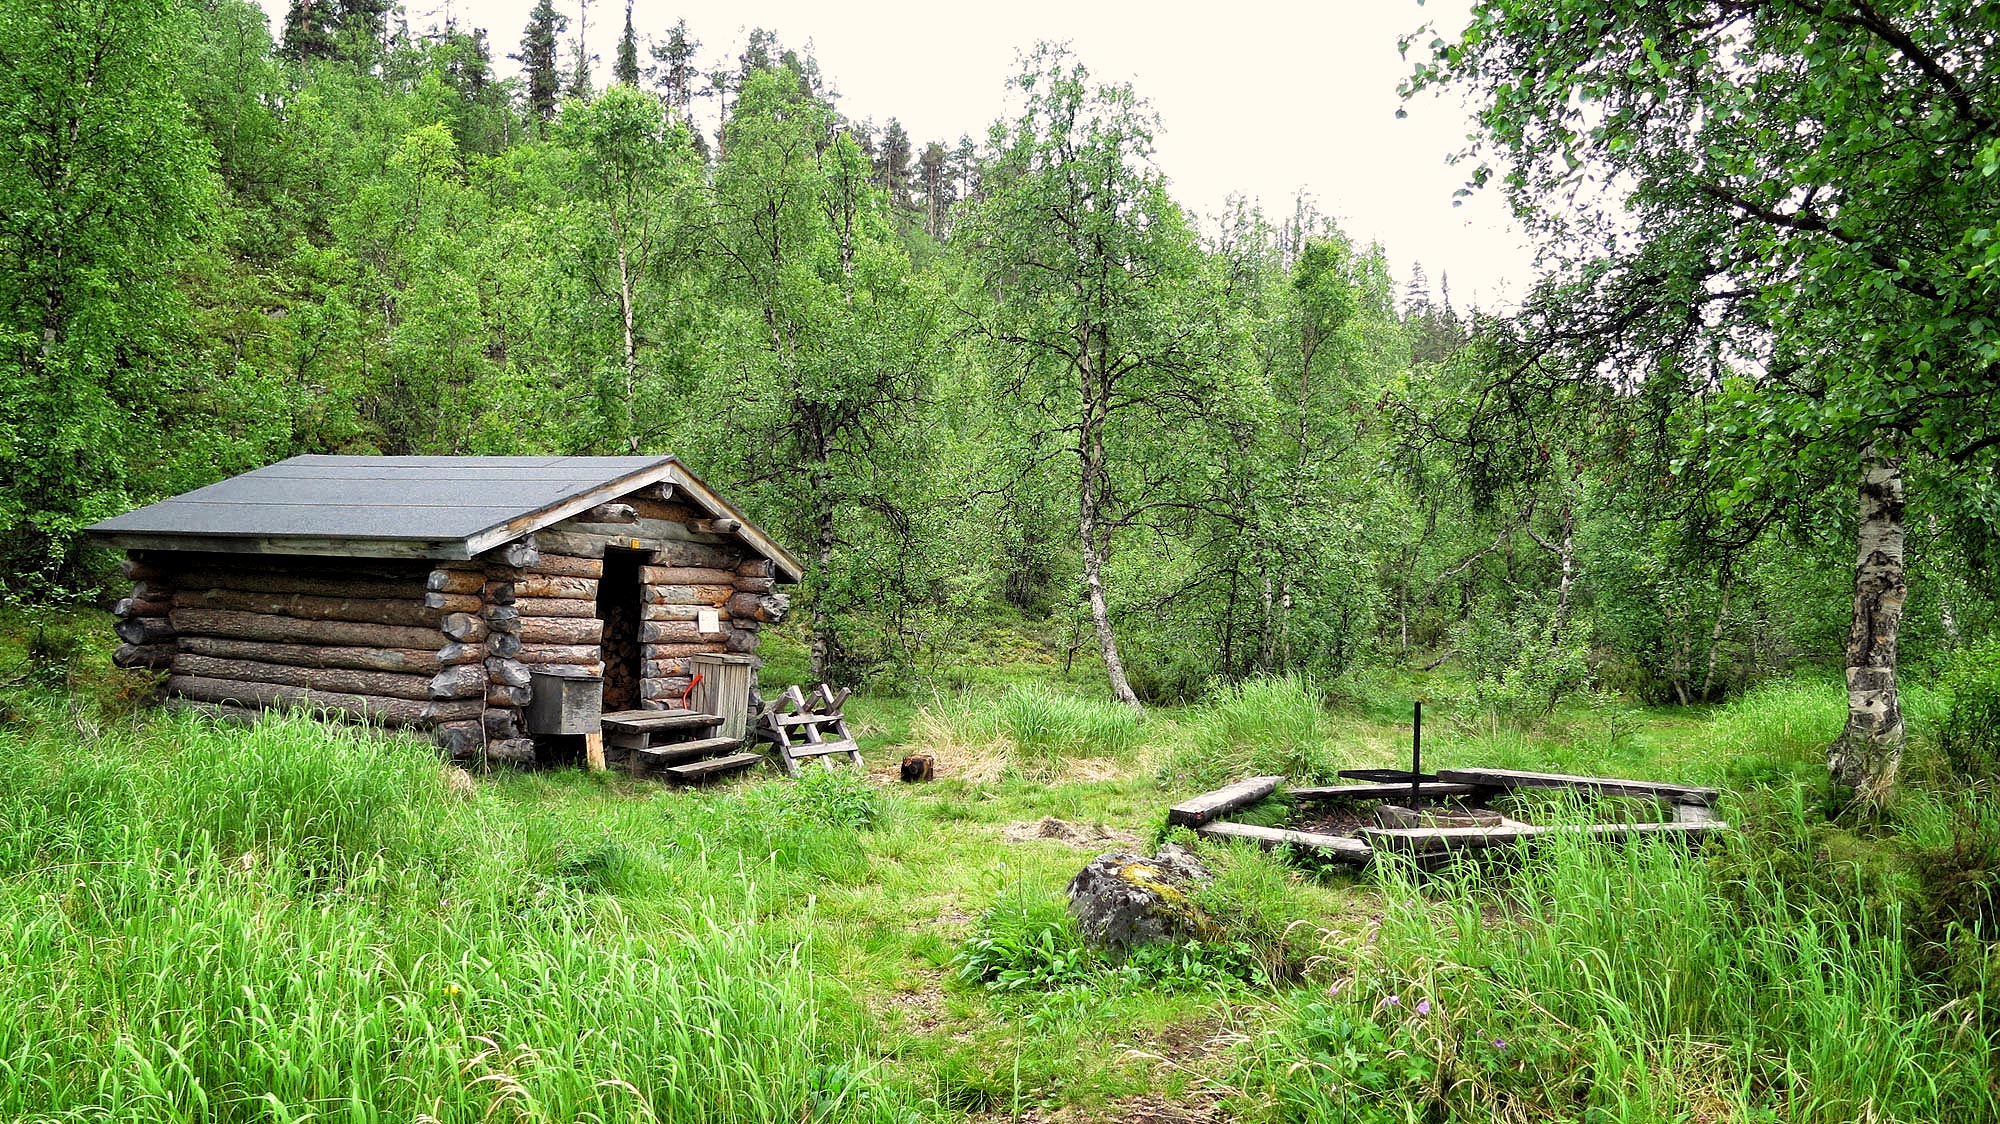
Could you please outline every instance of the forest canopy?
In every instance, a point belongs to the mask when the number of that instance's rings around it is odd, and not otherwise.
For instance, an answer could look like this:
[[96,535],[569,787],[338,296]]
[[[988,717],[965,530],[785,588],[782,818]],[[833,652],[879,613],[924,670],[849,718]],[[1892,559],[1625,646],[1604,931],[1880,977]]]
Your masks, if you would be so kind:
[[[381,0],[296,4],[277,30],[246,0],[0,1],[0,247],[14,263],[0,282],[0,590],[20,602],[101,597],[110,562],[78,535],[93,520],[296,453],[467,454],[674,452],[731,493],[808,563],[803,619],[815,673],[895,689],[1009,630],[1103,670],[1108,691],[1131,704],[1182,700],[1249,674],[1458,663],[1494,707],[1530,715],[1591,687],[1664,703],[1714,700],[1800,665],[1883,667],[1932,657],[1990,629],[1994,430],[1996,106],[1988,69],[1998,15],[1986,5],[1482,3],[1466,27],[1411,38],[1412,92],[1459,86],[1481,106],[1469,189],[1504,189],[1539,239],[1550,273],[1522,310],[1504,318],[1454,304],[1446,278],[1392,277],[1382,247],[1356,243],[1303,197],[1274,215],[1241,201],[1219,216],[1189,213],[1152,157],[1160,121],[1140,89],[1102,81],[1064,47],[1041,45],[1022,56],[1011,117],[934,139],[842,112],[815,57],[765,29],[718,61],[688,25],[626,26],[607,75],[583,57],[565,12],[542,0],[521,29],[416,29]],[[1896,574],[1877,573],[1871,611],[1856,598],[1856,541],[1894,516]],[[1900,734],[1900,718],[1878,712],[1866,736]]]

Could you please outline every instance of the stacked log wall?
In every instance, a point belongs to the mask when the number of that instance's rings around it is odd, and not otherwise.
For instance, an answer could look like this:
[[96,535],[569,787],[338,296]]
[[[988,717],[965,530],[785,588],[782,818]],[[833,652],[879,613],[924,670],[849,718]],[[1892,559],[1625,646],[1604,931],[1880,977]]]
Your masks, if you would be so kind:
[[[677,706],[691,685],[691,658],[698,654],[755,653],[759,625],[783,616],[785,597],[773,593],[775,571],[771,562],[754,556],[739,541],[721,536],[705,512],[661,497],[661,489],[646,489],[537,532],[543,555],[530,588],[523,586],[523,659],[531,664],[572,668],[600,676],[605,674],[602,623],[596,618],[596,582],[601,579],[607,547],[639,548],[648,552],[641,570],[639,705],[648,710]],[[701,628],[702,610],[714,610],[717,628],[706,632]]]
[[531,697],[530,668],[523,660],[522,618],[519,591],[541,558],[531,538],[476,560],[480,566],[480,614],[488,629],[484,664],[486,708],[479,724],[487,759],[530,764],[535,760],[535,746],[526,729],[524,709]]
[[478,725],[484,706],[484,623],[466,613],[479,605],[468,578],[427,563],[284,556],[151,552],[133,557],[126,570],[136,579],[131,605],[121,617],[121,636],[132,622],[161,648],[121,653],[121,663],[168,669],[167,691],[192,701],[257,708],[299,704],[389,725],[433,729],[442,744],[451,744],[444,732]]
[[172,591],[168,568],[144,554],[135,552],[121,564],[121,572],[133,582],[130,594],[116,603],[112,613],[117,619],[115,630],[122,642],[112,655],[114,663],[121,667],[169,671],[176,650],[174,629],[171,621]]

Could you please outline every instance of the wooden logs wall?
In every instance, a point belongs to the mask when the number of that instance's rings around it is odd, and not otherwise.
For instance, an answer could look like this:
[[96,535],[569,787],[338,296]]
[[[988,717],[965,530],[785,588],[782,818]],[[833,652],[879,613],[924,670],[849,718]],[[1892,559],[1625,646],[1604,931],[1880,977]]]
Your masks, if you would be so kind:
[[[120,665],[165,670],[170,693],[195,702],[250,707],[296,704],[335,710],[390,725],[450,730],[478,725],[485,706],[485,627],[462,618],[479,600],[462,592],[478,577],[436,568],[425,562],[155,552],[128,559],[124,570],[135,582],[133,594],[115,608],[122,644],[113,657]],[[462,737],[442,744],[477,750]]]
[[458,759],[532,761],[536,752],[523,718],[533,671],[548,667],[605,676],[604,626],[596,599],[609,544],[643,548],[637,575],[637,666],[627,669],[639,707],[657,709],[677,705],[690,686],[691,658],[702,653],[755,653],[760,625],[782,619],[789,599],[776,591],[774,564],[751,553],[703,513],[669,500],[670,486],[659,486],[596,508],[468,561],[408,561],[271,555],[136,551],[123,567],[134,588],[116,607],[119,665],[166,671],[168,692],[201,703],[256,707],[290,704],[330,709],[389,725],[428,729],[437,744]]
[[[781,619],[789,601],[775,591],[775,567],[767,560],[753,557],[735,541],[688,541],[708,521],[705,513],[644,492],[616,503],[604,504],[538,533],[542,559],[537,577],[523,587],[524,661],[575,668],[597,675],[611,674],[602,657],[603,624],[597,617],[597,580],[603,576],[606,547],[637,541],[651,548],[639,572],[639,706],[652,710],[677,706],[691,684],[691,657],[705,653],[755,653],[760,625]],[[715,628],[703,631],[702,611],[713,610]]]

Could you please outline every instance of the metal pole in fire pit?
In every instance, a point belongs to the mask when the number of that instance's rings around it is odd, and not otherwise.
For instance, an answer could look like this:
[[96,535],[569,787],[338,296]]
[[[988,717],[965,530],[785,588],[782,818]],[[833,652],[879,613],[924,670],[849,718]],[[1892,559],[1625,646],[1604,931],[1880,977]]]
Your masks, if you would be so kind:
[[1411,785],[1410,806],[1413,812],[1420,808],[1421,796],[1422,763],[1421,754],[1422,720],[1422,700],[1414,700],[1413,705],[1413,727],[1412,758],[1410,780]]

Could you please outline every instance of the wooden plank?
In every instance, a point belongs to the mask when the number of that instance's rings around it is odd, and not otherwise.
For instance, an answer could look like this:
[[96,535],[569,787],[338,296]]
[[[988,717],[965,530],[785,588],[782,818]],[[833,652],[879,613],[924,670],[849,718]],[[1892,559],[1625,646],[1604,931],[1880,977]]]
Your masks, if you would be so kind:
[[792,715],[779,715],[774,717],[777,725],[791,727],[827,725],[844,720],[841,714],[827,714],[807,713]]
[[804,758],[842,753],[858,753],[858,743],[851,739],[788,746],[790,754],[795,758]]
[[742,745],[742,738],[716,737],[648,747],[632,750],[632,759],[654,765],[686,761],[737,749]]
[[1338,859],[1364,865],[1372,857],[1372,848],[1362,841],[1353,837],[1275,828],[1224,821],[1214,821],[1195,827],[1198,834],[1211,837],[1252,841],[1268,849],[1283,846],[1299,846],[1323,851]]
[[1579,790],[1608,795],[1650,798],[1681,804],[1711,805],[1719,796],[1718,789],[1649,781],[1492,769],[1440,769],[1437,775],[1442,782],[1463,783],[1504,788],[1537,788]]
[[748,768],[762,761],[762,755],[754,752],[746,752],[738,754],[669,767],[662,771],[674,779],[687,781],[704,779]]
[[625,711],[603,716],[602,722],[606,732],[635,734],[666,730],[710,728],[722,724],[722,716],[680,709],[655,711]]
[[1362,837],[1375,847],[1413,854],[1429,854],[1516,844],[1527,840],[1567,835],[1582,835],[1608,842],[1646,835],[1696,837],[1729,828],[1721,821],[1694,823],[1678,822],[1544,826],[1508,821],[1499,827],[1451,827],[1416,829],[1392,829],[1368,827],[1361,829]]
[[1169,811],[1168,821],[1170,825],[1196,827],[1216,819],[1230,811],[1256,802],[1270,796],[1285,778],[1281,776],[1262,776],[1248,779],[1189,799],[1173,806]]
[[[1298,787],[1286,789],[1286,795],[1295,801],[1306,802],[1320,801],[1393,799],[1408,796],[1412,790],[1409,784],[1381,783]],[[1442,798],[1472,796],[1480,787],[1470,784],[1449,784],[1437,782],[1427,782],[1419,785],[1419,796],[1425,798]]]

